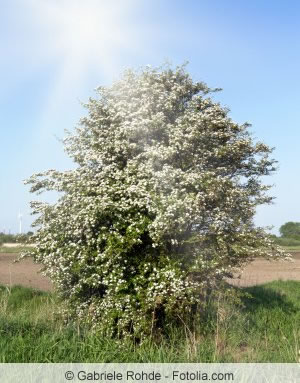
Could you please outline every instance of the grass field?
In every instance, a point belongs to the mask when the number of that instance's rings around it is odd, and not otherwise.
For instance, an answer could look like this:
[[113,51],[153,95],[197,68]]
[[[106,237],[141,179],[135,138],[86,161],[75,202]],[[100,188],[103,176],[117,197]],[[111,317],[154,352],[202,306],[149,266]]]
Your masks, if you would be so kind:
[[300,246],[283,246],[283,249],[287,251],[288,252],[300,252]]
[[300,282],[292,281],[285,282],[280,281],[244,289],[252,296],[243,298],[244,308],[220,302],[217,312],[212,312],[205,323],[199,324],[197,333],[181,332],[175,329],[171,330],[166,340],[158,345],[150,342],[137,346],[130,344],[121,345],[119,342],[104,338],[87,328],[82,328],[77,324],[67,327],[54,313],[59,305],[55,295],[21,287],[0,287],[0,362],[194,362],[297,362],[299,357],[300,339]]

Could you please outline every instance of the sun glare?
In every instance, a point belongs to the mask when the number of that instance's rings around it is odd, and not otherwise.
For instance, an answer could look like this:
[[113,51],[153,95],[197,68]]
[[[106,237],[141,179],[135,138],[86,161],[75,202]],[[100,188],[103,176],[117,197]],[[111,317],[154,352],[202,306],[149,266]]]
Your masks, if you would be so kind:
[[83,71],[87,70],[89,66],[99,66],[99,69],[109,70],[117,59],[120,53],[127,50],[130,51],[136,47],[138,35],[133,32],[130,20],[136,1],[130,0],[124,1],[116,0],[112,2],[89,0],[82,1],[76,0],[69,1],[65,0],[55,1],[46,0],[42,1],[32,0],[31,3],[35,16],[36,22],[40,24],[45,32],[51,35],[51,50],[69,66],[71,61],[74,72],[74,66],[78,66],[79,71]]
[[25,9],[30,12],[30,22],[35,30],[39,32],[39,36],[33,36],[33,40],[38,44],[35,56],[37,63],[40,59],[41,66],[48,62],[54,67],[50,88],[47,93],[47,99],[41,111],[39,127],[47,131],[47,124],[53,124],[53,116],[58,116],[61,106],[66,104],[67,100],[77,101],[86,90],[86,85],[91,77],[98,79],[94,86],[98,86],[104,78],[112,79],[120,70],[127,54],[142,54],[143,48],[139,42],[143,39],[143,32],[140,26],[136,23],[136,13],[141,7],[142,3],[135,0],[116,0],[112,1],[92,0],[21,0]]

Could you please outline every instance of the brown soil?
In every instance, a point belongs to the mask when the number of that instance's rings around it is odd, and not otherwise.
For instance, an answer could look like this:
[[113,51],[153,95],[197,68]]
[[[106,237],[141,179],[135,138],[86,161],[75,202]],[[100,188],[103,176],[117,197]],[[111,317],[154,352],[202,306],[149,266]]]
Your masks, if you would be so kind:
[[45,277],[38,273],[41,267],[33,262],[30,258],[25,259],[17,263],[13,262],[18,258],[18,254],[12,253],[0,253],[0,284],[9,286],[16,285],[20,285],[48,291],[52,291],[52,285],[48,278]]
[[256,285],[269,282],[276,280],[291,280],[300,281],[300,253],[292,253],[292,261],[270,261],[263,259],[257,259],[255,260],[247,266],[245,268],[242,273],[240,278],[237,278],[230,281],[230,283],[236,286],[243,287]]
[[[275,280],[295,280],[300,281],[300,253],[292,253],[293,257],[291,262],[285,261],[269,261],[262,259],[257,259],[246,267],[243,272],[240,279],[237,278],[229,281],[236,286],[244,287],[269,282]],[[40,266],[36,264],[35,265],[31,259],[25,259],[18,263],[12,263],[18,256],[17,254],[3,253],[0,256],[0,284],[11,286],[14,285],[21,285],[48,291],[54,290],[49,279],[38,273]]]

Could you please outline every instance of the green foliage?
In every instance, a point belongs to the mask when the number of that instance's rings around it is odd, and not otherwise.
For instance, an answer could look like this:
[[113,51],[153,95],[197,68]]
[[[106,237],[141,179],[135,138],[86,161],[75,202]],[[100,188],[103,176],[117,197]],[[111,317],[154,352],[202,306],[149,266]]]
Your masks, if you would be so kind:
[[27,232],[29,233],[19,234],[6,234],[1,232],[0,235],[0,246],[4,243],[23,243],[30,242],[31,239],[34,233],[31,231]]
[[196,321],[193,331],[187,327],[168,327],[166,336],[158,346],[151,339],[138,346],[130,342],[121,343],[102,336],[94,329],[76,323],[67,327],[62,319],[52,314],[59,303],[54,295],[20,287],[0,288],[0,362],[19,363],[79,362],[84,363],[129,363],[170,362],[177,363],[192,362],[196,363],[215,362],[258,362],[291,363],[298,362],[298,354],[300,342],[299,324],[300,318],[300,283],[295,281],[283,282],[279,281],[264,285],[247,288],[249,296],[243,298],[244,308],[224,298],[212,300],[206,313],[205,323]]
[[89,100],[86,106],[89,115],[81,119],[79,127],[65,139],[66,150],[78,167],[68,172],[50,171],[32,176],[27,182],[32,185],[31,191],[40,193],[48,189],[62,192],[59,201],[52,205],[39,202],[32,202],[33,213],[40,214],[34,225],[39,227],[33,241],[38,245],[30,255],[45,266],[45,272],[54,282],[59,293],[69,304],[68,315],[90,322],[104,334],[122,339],[129,337],[141,342],[151,338],[161,340],[169,325],[183,326],[202,312],[205,300],[210,291],[221,288],[223,278],[231,275],[233,271],[257,256],[280,257],[282,252],[261,229],[254,226],[253,219],[257,205],[268,203],[273,199],[266,194],[268,187],[262,184],[261,177],[273,173],[275,161],[270,158],[271,148],[260,142],[254,142],[248,130],[249,124],[238,125],[229,118],[227,109],[212,100],[209,96],[213,91],[203,83],[193,81],[183,66],[175,69],[165,68],[160,70],[148,68],[139,72],[127,71],[121,79],[110,87],[97,88],[98,98]]
[[282,246],[300,246],[300,238],[298,239],[296,239],[288,237],[276,237],[275,239],[274,237],[274,242],[279,245]]
[[288,222],[281,226],[279,230],[282,237],[285,238],[291,238],[300,241],[300,222]]
[[5,243],[15,243],[16,241],[16,236],[12,234],[6,234],[1,232],[0,235],[0,241],[2,244]]

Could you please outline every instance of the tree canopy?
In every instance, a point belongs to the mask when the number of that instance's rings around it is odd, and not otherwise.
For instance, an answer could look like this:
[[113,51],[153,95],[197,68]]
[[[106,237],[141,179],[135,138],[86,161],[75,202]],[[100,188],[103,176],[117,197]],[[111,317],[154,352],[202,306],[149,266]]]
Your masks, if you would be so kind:
[[287,238],[300,239],[300,222],[288,222],[281,226],[279,230],[282,237]]
[[177,318],[187,318],[201,308],[204,289],[216,287],[234,271],[257,256],[279,257],[283,254],[261,227],[255,227],[253,219],[257,205],[271,203],[272,198],[267,195],[268,187],[262,184],[260,177],[273,174],[275,161],[269,157],[272,149],[262,142],[254,142],[249,132],[249,124],[238,124],[229,117],[229,110],[213,100],[212,95],[214,91],[202,82],[194,82],[184,67],[154,69],[147,67],[139,71],[127,70],[121,79],[110,86],[97,88],[97,97],[89,100],[85,105],[89,115],[82,118],[75,132],[68,135],[64,141],[66,151],[78,166],[73,170],[62,172],[51,170],[32,176],[28,181],[32,192],[55,190],[62,193],[56,204],[32,202],[33,212],[39,214],[35,224],[38,228],[35,238],[37,246],[32,254],[36,261],[44,265],[45,272],[54,282],[59,293],[69,304],[70,312],[88,320],[110,335],[119,337],[134,336],[141,339],[163,329],[168,322]]

